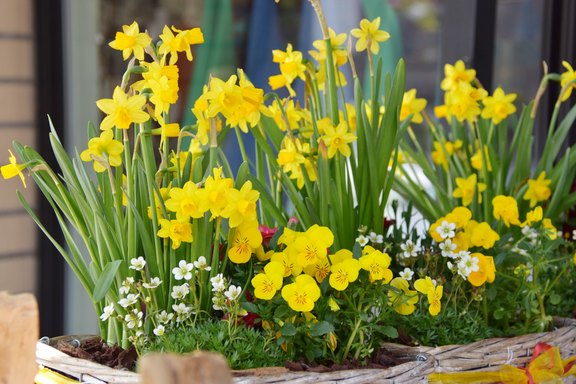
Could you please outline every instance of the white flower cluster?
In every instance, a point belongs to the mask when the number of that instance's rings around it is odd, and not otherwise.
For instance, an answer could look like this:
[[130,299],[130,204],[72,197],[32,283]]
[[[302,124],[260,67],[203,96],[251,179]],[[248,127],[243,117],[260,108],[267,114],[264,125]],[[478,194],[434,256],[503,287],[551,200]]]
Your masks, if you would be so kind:
[[454,260],[454,264],[451,261],[447,262],[448,267],[452,270],[453,273],[458,273],[463,279],[467,279],[469,275],[473,272],[479,271],[479,259],[471,255],[470,251],[460,251],[456,253],[453,253],[451,258]]
[[373,231],[372,231],[367,235],[366,236],[363,232],[354,240],[362,247],[363,247],[369,243],[373,245],[378,244],[382,244],[384,241],[384,236]]
[[221,274],[219,274],[210,279],[214,295],[212,299],[213,305],[213,309],[216,310],[225,311],[223,312],[229,311],[232,306],[237,303],[241,295],[242,291],[241,287],[238,287],[232,284],[229,284],[227,279]]

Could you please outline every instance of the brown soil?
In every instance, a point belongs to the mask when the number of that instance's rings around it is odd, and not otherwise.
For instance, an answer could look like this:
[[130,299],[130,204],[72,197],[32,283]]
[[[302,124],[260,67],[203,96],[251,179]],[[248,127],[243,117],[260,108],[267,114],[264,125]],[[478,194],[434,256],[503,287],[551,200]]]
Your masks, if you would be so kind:
[[124,349],[116,345],[109,345],[103,341],[100,337],[96,336],[83,339],[79,347],[68,341],[61,340],[56,343],[55,348],[71,356],[92,361],[116,369],[123,369],[134,370],[138,356],[133,346],[128,349]]

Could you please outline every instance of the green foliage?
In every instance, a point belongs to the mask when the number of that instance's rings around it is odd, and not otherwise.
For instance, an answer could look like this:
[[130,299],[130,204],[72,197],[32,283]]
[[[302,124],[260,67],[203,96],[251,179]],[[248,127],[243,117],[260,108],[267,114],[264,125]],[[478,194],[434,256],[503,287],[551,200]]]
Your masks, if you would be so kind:
[[232,369],[246,369],[259,367],[284,366],[287,356],[277,344],[274,339],[255,329],[239,326],[230,334],[230,324],[224,320],[215,322],[205,321],[198,324],[194,327],[182,327],[172,329],[160,337],[155,337],[146,348],[144,353],[157,352],[189,353],[198,350],[217,352],[225,356]]

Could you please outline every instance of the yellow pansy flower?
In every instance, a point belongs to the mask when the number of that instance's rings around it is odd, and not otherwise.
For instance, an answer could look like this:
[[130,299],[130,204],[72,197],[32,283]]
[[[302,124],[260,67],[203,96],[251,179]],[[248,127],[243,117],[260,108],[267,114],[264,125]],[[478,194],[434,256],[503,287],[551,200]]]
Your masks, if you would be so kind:
[[331,268],[330,262],[329,262],[327,257],[319,258],[315,263],[304,267],[304,272],[309,275],[313,277],[320,283],[329,275]]
[[494,197],[492,201],[493,209],[493,214],[496,219],[502,220],[508,228],[511,224],[516,225],[520,225],[518,208],[516,200],[512,196],[499,195]]
[[115,38],[116,39],[109,43],[110,47],[117,50],[121,50],[123,55],[123,59],[127,60],[133,52],[137,60],[144,60],[144,48],[150,45],[152,40],[148,34],[140,32],[138,24],[134,21],[131,25],[122,25],[123,32],[116,32]]
[[264,272],[257,274],[251,281],[251,283],[254,288],[254,296],[259,299],[268,300],[272,299],[278,290],[282,289],[284,268],[282,264],[271,260],[264,268]]
[[443,286],[435,284],[430,277],[427,276],[423,279],[419,279],[415,281],[414,286],[416,290],[426,295],[428,300],[429,306],[429,312],[432,316],[436,316],[440,312],[441,308],[441,300],[443,293]]
[[275,261],[281,263],[284,268],[284,277],[293,276],[297,276],[301,274],[302,270],[302,266],[297,262],[296,258],[296,254],[289,252],[275,252],[271,257],[270,261]]
[[114,127],[121,129],[128,129],[132,123],[142,123],[149,120],[149,115],[142,109],[146,102],[146,98],[142,95],[137,95],[128,97],[120,87],[116,86],[114,90],[112,99],[101,99],[96,102],[98,108],[107,115],[102,121],[100,125],[100,130],[108,130]]
[[351,258],[353,259],[348,259],[341,262],[332,266],[330,270],[331,271],[329,279],[329,283],[331,287],[339,291],[343,291],[348,287],[349,283],[354,282],[358,278],[360,267],[360,263],[358,260]]
[[478,264],[479,270],[474,272],[470,273],[467,279],[472,285],[476,286],[480,286],[486,282],[492,283],[495,279],[495,274],[496,270],[493,258],[492,256],[486,256],[480,253],[473,253],[469,256],[478,258]]
[[321,296],[321,292],[315,280],[308,275],[304,274],[296,277],[295,282],[284,286],[281,293],[284,300],[288,303],[289,307],[295,311],[302,312],[309,312],[313,310],[315,303]]
[[392,278],[392,272],[389,268],[391,260],[390,256],[386,253],[379,250],[373,250],[373,251],[359,259],[361,268],[369,272],[369,278],[370,282],[382,280],[384,283],[388,283]]
[[472,212],[468,208],[460,206],[455,208],[443,218],[450,223],[454,223],[457,229],[465,227],[472,218]]
[[258,224],[256,220],[252,221],[244,221],[240,226],[236,227],[233,240],[230,246],[227,254],[229,259],[234,263],[241,264],[248,262],[251,256],[257,248],[261,246],[262,242],[262,235],[258,228]]
[[327,254],[327,249],[333,244],[334,236],[328,227],[319,226],[315,224],[308,229],[303,236],[296,237],[294,244],[290,247],[296,255],[298,264],[304,267],[315,263],[322,258],[326,258]]
[[4,179],[9,179],[16,176],[19,176],[25,188],[26,188],[26,182],[24,176],[22,172],[27,166],[23,164],[18,164],[15,156],[10,149],[8,150],[10,154],[9,159],[9,164],[0,167],[0,171]]
[[416,307],[415,305],[418,301],[418,297],[417,292],[409,289],[409,284],[407,280],[400,277],[398,277],[393,279],[389,284],[397,290],[389,290],[387,295],[389,304],[398,313],[402,315],[409,315],[413,313]]
[[382,18],[378,17],[371,21],[363,18],[360,22],[360,28],[351,29],[351,35],[358,39],[355,46],[356,51],[361,52],[369,48],[374,55],[377,55],[379,51],[379,43],[387,41],[390,37],[389,33],[383,30],[379,30],[381,19]]
[[530,207],[532,208],[539,202],[545,201],[549,199],[551,195],[551,190],[548,186],[551,184],[551,180],[546,178],[546,172],[542,171],[539,175],[537,179],[532,179],[528,180],[528,188],[526,192],[523,197],[524,200],[530,200]]
[[471,232],[470,237],[470,241],[473,246],[480,246],[486,249],[489,249],[493,247],[496,241],[500,240],[498,233],[493,230],[488,223],[483,222],[474,226]]

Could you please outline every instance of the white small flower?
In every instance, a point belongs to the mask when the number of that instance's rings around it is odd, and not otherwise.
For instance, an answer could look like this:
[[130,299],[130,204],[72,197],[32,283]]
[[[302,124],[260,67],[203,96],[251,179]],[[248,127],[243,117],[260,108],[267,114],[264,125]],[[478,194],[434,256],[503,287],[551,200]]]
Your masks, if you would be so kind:
[[446,239],[445,241],[439,244],[439,247],[441,251],[442,256],[451,258],[455,256],[454,255],[453,251],[456,249],[457,245],[453,243],[450,239]]
[[237,287],[234,285],[230,285],[228,289],[224,294],[230,301],[235,301],[240,297],[242,290],[242,288],[241,287]]
[[193,270],[194,266],[192,263],[186,263],[186,261],[185,260],[181,260],[178,267],[174,268],[173,268],[172,272],[174,275],[176,280],[181,280],[183,279],[187,281],[191,279],[192,275],[191,271]]
[[572,233],[572,238],[575,242],[576,240],[576,230],[573,230]]
[[213,309],[216,310],[223,311],[225,307],[225,300],[223,296],[213,296],[212,299],[213,305]]
[[147,283],[143,283],[143,287],[149,289],[153,289],[158,287],[162,282],[159,277],[154,277]]
[[109,304],[111,305],[106,306],[103,308],[103,312],[100,317],[101,320],[103,321],[107,321],[110,316],[114,313],[114,304]]
[[171,294],[172,298],[181,300],[183,299],[189,294],[190,290],[188,284],[184,284],[179,286],[174,286]]
[[359,235],[355,240],[361,247],[364,247],[369,242],[369,238],[363,235]]
[[447,264],[448,268],[453,272],[454,272],[454,264],[450,261],[448,261]]
[[557,236],[558,238],[562,238],[564,235],[562,231],[560,230],[557,231]]
[[400,277],[404,279],[409,281],[412,280],[414,273],[411,269],[407,267],[402,271],[399,274]]
[[128,294],[131,290],[132,287],[134,283],[134,278],[132,277],[127,277],[122,283],[122,285],[119,290],[120,294]]
[[196,261],[193,263],[195,268],[199,269],[197,270],[210,271],[211,269],[211,267],[207,265],[207,262],[205,257],[204,256],[200,256],[197,261]]
[[528,257],[529,255],[529,253],[524,249],[518,247],[514,247],[510,250],[513,252],[524,257]]
[[156,315],[156,318],[158,322],[164,324],[168,324],[173,318],[173,313],[167,313],[164,309],[161,313]]
[[146,262],[142,256],[139,256],[141,257],[131,259],[131,266],[128,268],[134,270],[139,271],[143,270],[146,264]]
[[465,259],[469,257],[471,253],[468,251],[462,250],[456,253],[453,253],[453,258],[458,259]]
[[183,303],[181,303],[176,305],[177,304],[172,305],[172,308],[177,315],[189,313],[191,310],[191,308],[187,306]]
[[456,226],[454,223],[450,223],[444,220],[445,221],[442,221],[441,225],[436,228],[436,232],[440,235],[442,239],[452,238],[455,236],[455,232]]
[[477,257],[473,257],[468,254],[464,257],[461,258],[458,262],[458,274],[465,279],[473,272],[477,272],[479,269],[479,260]]
[[376,244],[382,244],[383,242],[383,235],[377,234],[376,233],[372,231],[373,232],[370,232],[368,237],[369,237],[370,242]]
[[125,308],[136,303],[139,297],[139,294],[128,294],[125,298],[121,299],[118,303],[119,304],[123,307]]
[[418,253],[421,249],[420,245],[416,244],[414,244],[411,240],[407,240],[406,242],[400,245],[401,249],[403,250],[403,254],[404,258],[416,257]]
[[153,333],[157,336],[163,336],[165,332],[165,327],[161,324],[159,324],[155,329],[154,327]]
[[221,292],[225,290],[226,288],[226,281],[222,274],[221,273],[211,278],[210,281],[212,285],[212,291],[215,292]]
[[132,313],[130,313],[126,314],[124,319],[128,328],[131,329],[138,327],[138,328],[142,326],[142,320],[143,314],[142,312],[137,310],[138,309],[134,309]]
[[529,226],[524,226],[521,231],[524,236],[533,241],[534,240],[536,240],[538,236],[538,231],[534,229]]

